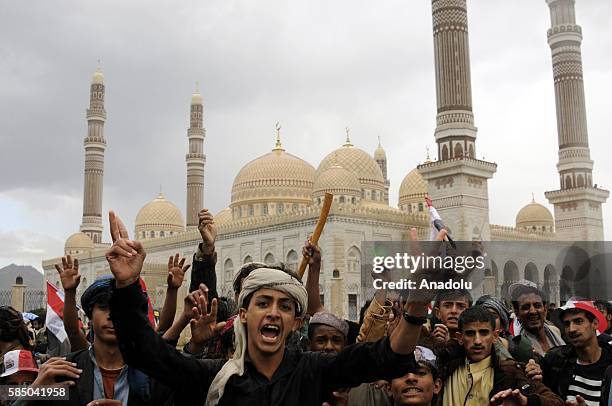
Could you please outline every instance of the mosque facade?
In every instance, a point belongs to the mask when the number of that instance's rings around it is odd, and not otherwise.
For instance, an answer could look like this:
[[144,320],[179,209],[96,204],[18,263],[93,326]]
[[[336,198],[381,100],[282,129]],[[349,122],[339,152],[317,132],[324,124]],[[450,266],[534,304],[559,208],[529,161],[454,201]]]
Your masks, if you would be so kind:
[[[491,241],[541,241],[603,240],[602,204],[608,198],[608,191],[593,186],[593,162],[589,157],[580,55],[581,29],[575,22],[574,0],[546,0],[550,9],[552,25],[548,35],[552,53],[558,120],[560,189],[545,193],[556,213],[533,200],[517,212],[515,224],[510,226],[490,224],[488,185],[497,169],[497,164],[475,158],[477,132],[472,111],[466,0],[432,0],[437,102],[436,130],[437,160],[427,159],[409,171],[401,182],[397,206],[390,203],[386,153],[380,143],[372,154],[352,144],[348,131],[343,145],[328,153],[316,167],[283,148],[280,131],[277,126],[276,142],[271,151],[245,164],[235,177],[228,206],[214,216],[218,231],[216,269],[219,294],[232,297],[231,284],[235,273],[244,263],[255,261],[268,263],[283,262],[295,270],[300,260],[302,246],[315,227],[325,192],[335,195],[327,224],[319,242],[323,255],[320,292],[325,307],[346,318],[356,320],[361,307],[367,299],[361,280],[362,242],[367,241],[404,241],[411,227],[416,227],[422,240],[429,237],[429,214],[423,198],[428,193],[456,239]],[[203,205],[205,165],[203,103],[201,94],[196,90],[191,99],[189,141],[186,157],[186,216],[161,194],[143,206],[136,216],[133,235],[143,243],[147,252],[143,273],[154,307],[160,308],[165,294],[168,256],[178,252],[190,260],[201,239],[197,227],[197,212]],[[85,139],[85,173],[83,220],[80,231],[70,236],[65,243],[65,253],[79,257],[82,277],[78,295],[98,277],[110,272],[104,255],[109,245],[102,242],[102,190],[106,141],[103,130],[106,114],[104,107],[104,77],[98,69],[92,79],[90,107],[87,111],[88,133]],[[508,254],[507,259],[490,265],[476,295],[486,293],[501,295],[512,281],[529,279],[539,284],[555,303],[568,298],[574,288],[561,280],[570,278],[545,255],[518,259]],[[53,266],[60,258],[42,261],[46,279],[59,287],[59,279]],[[188,285],[186,281],[179,294],[186,296]]]

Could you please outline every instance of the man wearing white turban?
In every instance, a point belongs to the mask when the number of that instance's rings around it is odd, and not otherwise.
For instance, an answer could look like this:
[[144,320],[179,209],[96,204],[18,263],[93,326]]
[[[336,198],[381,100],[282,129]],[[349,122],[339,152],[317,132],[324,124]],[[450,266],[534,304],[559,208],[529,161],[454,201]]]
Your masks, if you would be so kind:
[[[175,390],[175,403],[183,405],[199,404],[214,405],[320,405],[338,387],[351,387],[381,379],[389,380],[401,376],[415,364],[413,352],[427,311],[425,299],[409,302],[406,306],[403,319],[391,336],[372,343],[361,343],[347,347],[337,354],[299,352],[285,348],[285,341],[289,333],[296,330],[307,307],[307,293],[299,280],[286,272],[277,269],[261,268],[253,271],[244,279],[239,297],[239,320],[235,323],[236,349],[231,360],[200,360],[183,355],[165,343],[149,326],[145,316],[138,309],[144,298],[138,280],[146,253],[140,243],[128,239],[127,231],[119,219],[111,212],[111,234],[114,244],[106,255],[115,279],[115,284],[110,302],[111,314],[122,353],[126,362]],[[215,322],[211,320],[210,331],[215,331]],[[214,299],[210,307],[217,308]]]

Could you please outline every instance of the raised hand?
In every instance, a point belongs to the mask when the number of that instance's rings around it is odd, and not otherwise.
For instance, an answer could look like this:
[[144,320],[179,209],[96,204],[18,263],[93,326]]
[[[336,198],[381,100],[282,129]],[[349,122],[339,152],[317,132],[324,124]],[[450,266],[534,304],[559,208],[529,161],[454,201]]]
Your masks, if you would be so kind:
[[[36,379],[31,386],[49,385],[60,386],[74,386],[75,382],[79,377],[83,370],[76,368],[76,363],[70,362],[62,357],[55,357],[51,358],[41,366]],[[59,378],[66,378],[69,379],[59,383],[55,380]]]
[[214,246],[217,235],[217,230],[214,221],[213,215],[206,209],[202,209],[198,214],[199,220],[198,229],[202,237],[203,242],[202,245],[202,250],[204,254],[209,255],[214,251]]
[[508,389],[499,392],[493,396],[490,401],[492,405],[515,406],[524,406],[528,404],[528,398],[520,392],[519,389]]
[[207,313],[208,299],[208,292],[207,292],[198,298],[198,305],[193,307],[192,310],[195,316],[190,322],[191,330],[192,334],[191,341],[196,344],[201,345],[212,338],[219,334],[222,328],[225,326],[226,322],[216,323],[218,303],[216,298],[212,300],[210,313]]
[[61,284],[64,291],[76,290],[80,282],[79,265],[78,260],[76,257],[73,262],[71,255],[67,255],[67,257],[62,257],[62,265],[56,264],[54,265],[60,277]]
[[538,382],[542,382],[543,380],[542,371],[540,366],[536,363],[534,359],[530,359],[526,365],[525,366],[525,373],[527,377],[533,380]]
[[308,258],[308,263],[309,267],[316,267],[320,268],[321,262],[321,252],[319,246],[313,244],[310,238],[306,242],[303,248],[302,253],[304,257]]
[[140,242],[129,240],[127,229],[119,217],[111,210],[109,214],[110,231],[113,244],[110,249],[106,254],[106,258],[109,264],[116,281],[116,286],[119,288],[127,286],[138,280],[146,255],[144,248]]
[[432,207],[433,203],[431,197],[428,195],[426,195],[425,198],[425,200],[427,207]]
[[186,258],[179,259],[179,253],[176,253],[175,256],[170,256],[168,262],[168,275],[167,280],[168,288],[173,289],[178,289],[181,285],[183,283],[185,272],[189,269],[190,265],[184,265]]
[[199,307],[199,297],[208,294],[208,287],[204,284],[200,284],[199,289],[196,290],[188,294],[184,299],[184,304],[182,316],[186,321],[187,325],[191,319],[197,318],[200,315],[192,310]]

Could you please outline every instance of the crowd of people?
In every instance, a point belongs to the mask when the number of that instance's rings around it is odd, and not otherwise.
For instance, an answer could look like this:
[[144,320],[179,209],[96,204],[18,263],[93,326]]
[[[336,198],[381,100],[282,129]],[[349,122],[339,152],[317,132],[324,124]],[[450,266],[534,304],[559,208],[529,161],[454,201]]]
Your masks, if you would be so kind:
[[[169,258],[166,298],[157,324],[150,319],[146,293],[139,280],[146,254],[143,244],[129,238],[126,227],[113,211],[108,215],[113,243],[106,256],[112,274],[94,281],[81,296],[80,306],[90,322],[86,332],[78,318],[76,291],[80,282],[79,261],[67,255],[57,267],[65,299],[63,320],[71,351],[60,355],[46,350],[46,342],[29,333],[21,314],[10,307],[0,307],[0,345],[3,385],[60,385],[68,390],[68,400],[10,401],[18,406],[33,403],[80,405],[357,405],[361,406],[416,405],[468,406],[481,405],[612,405],[612,336],[612,309],[609,301],[574,297],[559,308],[548,302],[545,294],[532,282],[523,280],[509,286],[507,301],[486,294],[475,301],[468,290],[436,291],[412,290],[402,297],[381,289],[364,306],[358,323],[336,316],[321,304],[319,289],[322,250],[309,240],[302,249],[308,264],[306,283],[282,263],[271,265],[255,262],[244,264],[234,277],[232,298],[219,297],[215,271],[217,234],[213,216],[205,209],[199,213],[199,229],[202,239],[189,266],[178,254]],[[184,298],[184,310],[176,315],[178,292],[191,265],[190,293]],[[189,342],[177,349],[182,331],[190,327]],[[433,270],[421,269],[414,277],[429,278]],[[440,241],[447,239],[444,228],[433,237]],[[389,278],[388,270],[374,277]],[[410,232],[416,246],[416,229]]]

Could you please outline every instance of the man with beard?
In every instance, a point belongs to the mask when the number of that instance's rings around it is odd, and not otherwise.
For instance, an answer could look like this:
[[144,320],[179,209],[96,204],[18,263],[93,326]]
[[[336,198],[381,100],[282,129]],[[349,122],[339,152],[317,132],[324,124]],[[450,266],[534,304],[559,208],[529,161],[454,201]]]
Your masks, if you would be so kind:
[[493,349],[493,345],[498,336],[493,315],[482,305],[477,305],[466,310],[460,315],[458,324],[459,332],[458,342],[461,347],[461,351],[447,363],[446,379],[442,396],[442,406],[477,406],[489,404],[538,405],[563,405],[562,400],[542,384],[530,381],[515,361],[511,359],[499,359]]
[[[356,386],[363,382],[395,378],[415,362],[413,353],[427,310],[426,304],[431,297],[418,297],[406,305],[402,320],[391,337],[372,343],[363,343],[345,347],[339,354],[305,353],[285,348],[285,341],[290,332],[297,328],[307,308],[307,293],[301,282],[287,272],[269,268],[255,269],[244,279],[238,302],[240,309],[235,323],[236,347],[233,358],[226,362],[222,360],[200,360],[184,356],[164,343],[149,326],[144,315],[136,310],[142,303],[143,297],[138,280],[146,254],[141,242],[129,240],[127,230],[119,218],[110,211],[110,228],[113,245],[106,256],[115,279],[110,305],[112,319],[123,355],[129,364],[140,369],[176,390],[179,404],[201,404],[206,398],[206,405],[320,405],[326,396],[335,388]],[[209,328],[216,329],[214,320]]]
[[566,399],[568,405],[608,405],[607,399],[609,388],[609,380],[605,379],[606,370],[612,363],[612,346],[597,336],[597,331],[603,332],[608,322],[605,318],[590,301],[570,299],[562,309],[561,317],[564,328],[564,332],[568,340],[568,345],[557,347],[548,352],[541,363],[545,383],[564,399]]
[[532,351],[530,358],[540,359],[553,347],[566,344],[561,337],[559,329],[553,325],[546,322],[546,305],[545,296],[537,287],[535,283],[527,280],[523,280],[511,285],[508,290],[508,294],[510,295],[515,313],[520,321],[521,327],[520,338],[515,337],[515,343],[524,340],[528,341],[531,347]]

